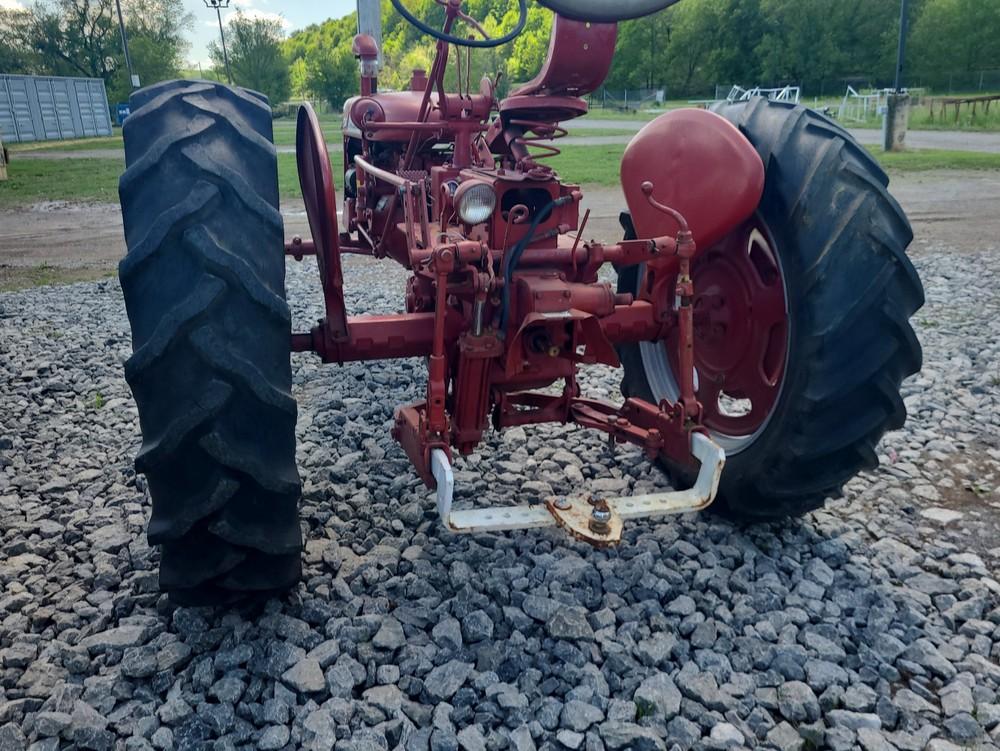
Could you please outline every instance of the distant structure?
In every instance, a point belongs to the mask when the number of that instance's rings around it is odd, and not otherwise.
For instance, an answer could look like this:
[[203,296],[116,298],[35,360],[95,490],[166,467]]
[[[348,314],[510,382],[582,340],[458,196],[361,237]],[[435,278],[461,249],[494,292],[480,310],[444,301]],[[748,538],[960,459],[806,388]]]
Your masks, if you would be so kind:
[[746,101],[755,97],[762,97],[777,101],[782,101],[799,104],[801,96],[801,89],[797,86],[787,86],[776,88],[769,88],[755,87],[748,89],[734,85],[724,100],[729,102]]
[[0,74],[0,141],[18,143],[112,135],[112,124],[104,81],[100,79],[65,77],[49,77]]

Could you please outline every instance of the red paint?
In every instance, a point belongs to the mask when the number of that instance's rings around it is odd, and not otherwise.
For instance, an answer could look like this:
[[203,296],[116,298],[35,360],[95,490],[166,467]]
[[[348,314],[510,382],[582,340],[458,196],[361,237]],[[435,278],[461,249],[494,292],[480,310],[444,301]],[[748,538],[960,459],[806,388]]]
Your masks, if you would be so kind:
[[536,78],[512,91],[511,97],[536,97],[540,96],[581,97],[598,89],[606,78],[612,64],[617,36],[617,25],[580,22],[556,15],[553,25],[547,57],[540,72]]
[[621,180],[638,237],[647,237],[676,233],[678,224],[651,205],[642,189],[644,181],[653,183],[653,197],[660,203],[672,207],[686,217],[698,247],[704,249],[716,243],[751,215],[759,205],[764,183],[764,167],[757,152],[736,127],[720,116],[706,110],[680,109],[662,115],[645,126],[626,148],[621,167]]
[[317,257],[323,290],[330,336],[338,340],[348,339],[347,321],[343,292],[343,279],[341,267],[335,191],[328,151],[318,119],[311,105],[307,103],[299,108],[297,124],[297,162],[300,185],[313,239],[314,251]]
[[[441,42],[430,73],[414,72],[409,92],[375,93],[375,77],[366,77],[361,94],[345,103],[345,170],[354,170],[356,185],[344,202],[344,234],[338,234],[333,182],[321,133],[311,108],[300,112],[298,145],[300,177],[313,239],[288,243],[286,252],[299,259],[314,252],[320,264],[327,315],[310,333],[293,336],[293,350],[317,352],[326,363],[409,357],[427,358],[428,378],[424,400],[397,409],[393,432],[423,480],[432,486],[431,450],[473,452],[491,421],[498,427],[553,421],[572,422],[608,433],[609,440],[635,442],[651,457],[664,454],[679,462],[690,462],[690,432],[701,429],[702,408],[693,389],[693,366],[722,361],[729,351],[725,343],[708,342],[699,356],[704,324],[701,287],[734,296],[727,315],[740,317],[738,290],[730,272],[736,261],[697,256],[696,248],[714,244],[754,212],[762,190],[763,168],[754,150],[728,122],[701,110],[671,113],[646,126],[627,151],[621,174],[640,239],[606,245],[576,235],[581,194],[577,186],[564,183],[539,160],[558,151],[547,143],[565,132],[557,123],[588,111],[581,96],[598,88],[611,66],[617,31],[614,25],[587,24],[556,18],[547,59],[538,77],[498,103],[489,80],[450,94],[443,89],[450,48]],[[683,374],[679,403],[654,405],[631,399],[620,407],[580,398],[575,375],[582,364],[619,365],[616,343],[663,340]],[[412,271],[401,306],[409,312],[394,315],[345,317],[340,266],[340,251],[390,257]],[[457,205],[473,181],[490,186],[498,198],[494,216],[479,226],[465,226],[457,217]],[[635,295],[620,295],[597,274],[607,264],[646,266],[648,283]],[[747,287],[748,304],[770,310],[771,297]],[[355,52],[368,60],[377,51],[359,36]],[[446,32],[457,17],[460,0],[448,0]],[[519,259],[505,291],[505,274],[518,246]],[[753,326],[731,329],[759,342]],[[538,392],[561,382],[562,394]],[[502,300],[510,299],[505,320],[501,315]],[[546,218],[538,213],[555,206]]]
[[[694,361],[699,377],[698,399],[703,406],[702,422],[705,426],[722,434],[736,436],[750,435],[765,424],[778,399],[784,374],[788,332],[785,290],[779,263],[769,238],[766,243],[754,242],[758,231],[766,238],[766,228],[755,220],[749,220],[701,255],[693,264]],[[752,409],[745,414],[723,411],[719,396],[724,393],[733,399],[750,400]],[[665,344],[675,366],[676,334],[672,331]]]

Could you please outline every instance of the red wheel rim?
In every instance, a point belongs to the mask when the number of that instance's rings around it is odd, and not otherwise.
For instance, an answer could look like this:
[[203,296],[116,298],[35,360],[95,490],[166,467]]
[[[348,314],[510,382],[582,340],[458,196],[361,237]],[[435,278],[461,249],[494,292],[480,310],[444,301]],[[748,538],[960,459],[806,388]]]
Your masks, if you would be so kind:
[[346,318],[343,299],[343,281],[339,251],[339,239],[334,182],[326,143],[317,117],[310,104],[306,103],[300,107],[297,120],[296,153],[298,172],[303,201],[316,250],[316,257],[324,293],[325,306],[327,313],[326,323],[332,336],[339,339],[347,336]]
[[336,217],[336,203],[333,176],[326,144],[316,115],[310,104],[306,103],[300,107],[297,122],[296,155],[300,185],[302,196],[321,267],[328,251],[336,247],[338,232]]
[[[755,436],[767,423],[780,396],[788,348],[788,320],[786,292],[780,261],[769,232],[761,220],[754,218],[697,258],[691,271],[695,289],[694,314],[696,394],[703,407],[703,424],[711,431],[726,436],[743,439]],[[677,337],[675,333],[665,342],[672,370],[676,372]]]

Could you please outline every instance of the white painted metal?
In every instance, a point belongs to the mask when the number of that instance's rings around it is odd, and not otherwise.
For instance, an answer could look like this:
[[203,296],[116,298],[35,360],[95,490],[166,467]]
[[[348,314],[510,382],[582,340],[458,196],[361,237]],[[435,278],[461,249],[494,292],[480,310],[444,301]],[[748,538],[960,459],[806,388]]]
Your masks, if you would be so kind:
[[755,97],[762,97],[776,101],[790,102],[796,104],[800,103],[801,93],[800,86],[787,86],[779,88],[767,88],[755,87],[747,90],[740,86],[733,86],[726,98],[727,102],[746,101]]
[[[441,520],[450,531],[463,534],[486,532],[534,529],[558,526],[557,520],[542,503],[503,507],[488,507],[460,510],[453,510],[454,478],[450,463],[444,451],[435,448],[431,455],[431,469],[437,483],[437,507]],[[646,518],[701,510],[709,506],[715,498],[726,457],[725,451],[709,438],[701,434],[692,434],[692,452],[701,465],[692,489],[654,494],[606,499],[608,505],[624,519]]]

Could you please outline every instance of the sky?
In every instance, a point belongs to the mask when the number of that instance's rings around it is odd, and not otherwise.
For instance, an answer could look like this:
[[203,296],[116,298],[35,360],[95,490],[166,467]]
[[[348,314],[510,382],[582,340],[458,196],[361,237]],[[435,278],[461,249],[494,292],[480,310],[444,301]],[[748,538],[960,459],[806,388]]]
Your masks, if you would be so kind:
[[[279,19],[287,33],[327,19],[341,17],[355,10],[355,0],[232,0],[230,8],[222,11],[223,23],[239,8],[247,14]],[[207,67],[211,65],[207,49],[209,43],[218,39],[219,34],[218,23],[215,11],[207,7],[203,0],[184,0],[184,5],[195,17],[195,22],[186,35],[191,45],[186,57],[194,67],[201,65]],[[1,5],[16,0],[0,0]]]

